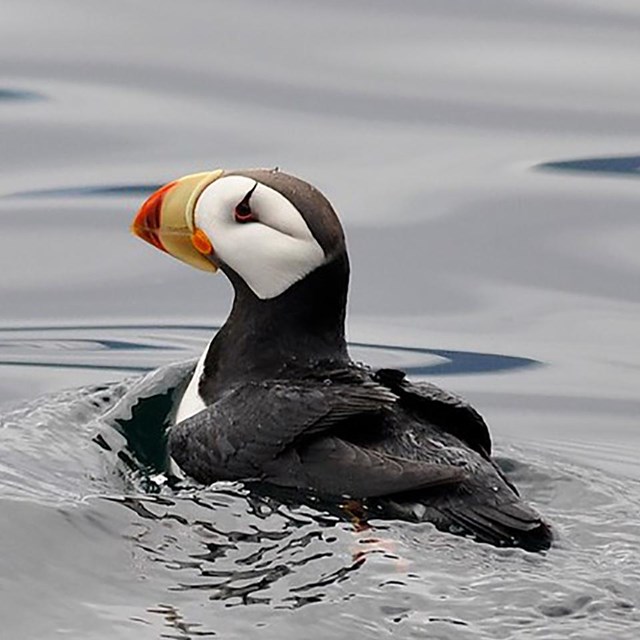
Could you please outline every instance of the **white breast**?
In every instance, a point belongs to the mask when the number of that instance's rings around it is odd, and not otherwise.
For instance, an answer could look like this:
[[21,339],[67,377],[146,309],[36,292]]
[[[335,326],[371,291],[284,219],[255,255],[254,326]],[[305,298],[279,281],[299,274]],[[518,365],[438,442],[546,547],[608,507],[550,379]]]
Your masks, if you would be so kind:
[[198,362],[192,377],[181,399],[176,415],[176,423],[180,422],[202,411],[206,406],[199,392],[199,383],[204,371],[205,360],[211,343],[209,343],[205,349]]

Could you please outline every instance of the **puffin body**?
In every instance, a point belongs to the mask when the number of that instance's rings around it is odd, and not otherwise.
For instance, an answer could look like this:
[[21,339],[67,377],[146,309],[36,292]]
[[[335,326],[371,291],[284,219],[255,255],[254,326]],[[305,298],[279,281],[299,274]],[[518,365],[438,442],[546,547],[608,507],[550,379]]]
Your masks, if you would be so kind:
[[549,527],[521,498],[491,457],[491,438],[483,418],[465,401],[429,383],[411,383],[401,371],[390,369],[375,370],[354,363],[349,356],[343,331],[350,269],[344,235],[337,215],[325,197],[308,183],[277,170],[226,171],[190,175],[164,187],[147,200],[134,220],[133,231],[153,245],[198,268],[224,271],[236,294],[229,317],[203,354],[181,401],[168,439],[171,456],[185,473],[201,482],[257,479],[279,486],[313,491],[325,496],[346,496],[373,501],[395,516],[434,523],[438,528],[501,546],[519,546],[532,550],[547,549],[553,539]]

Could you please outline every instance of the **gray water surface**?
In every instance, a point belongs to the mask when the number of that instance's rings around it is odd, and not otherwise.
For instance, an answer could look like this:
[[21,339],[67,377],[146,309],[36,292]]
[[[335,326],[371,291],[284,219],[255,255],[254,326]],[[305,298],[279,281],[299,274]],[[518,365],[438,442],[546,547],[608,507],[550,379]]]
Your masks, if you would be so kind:
[[[630,0],[564,0],[553,3],[460,0],[336,2],[110,2],[5,0],[0,23],[0,465],[0,636],[23,638],[474,638],[637,638],[640,631],[640,336],[640,83],[640,8]],[[353,270],[348,329],[354,357],[375,365],[396,366],[467,396],[488,420],[502,462],[525,496],[551,521],[558,540],[547,554],[501,550],[437,532],[431,526],[381,520],[362,532],[321,504],[290,505],[237,483],[175,489],[155,467],[153,446],[130,424],[143,424],[154,384],[169,386],[186,370],[174,364],[197,357],[230,306],[230,288],[223,278],[197,272],[153,250],[128,234],[128,225],[146,193],[181,174],[218,167],[278,166],[319,186],[336,206],[346,227]]]

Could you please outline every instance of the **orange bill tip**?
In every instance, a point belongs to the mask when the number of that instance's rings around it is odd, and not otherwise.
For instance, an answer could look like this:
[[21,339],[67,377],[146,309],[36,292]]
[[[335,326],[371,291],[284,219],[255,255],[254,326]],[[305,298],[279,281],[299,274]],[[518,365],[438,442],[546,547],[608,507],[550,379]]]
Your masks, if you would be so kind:
[[166,195],[174,186],[176,181],[169,183],[156,191],[144,202],[136,216],[130,230],[137,236],[163,251],[167,251],[160,238],[159,233],[161,225],[161,211],[163,202]]

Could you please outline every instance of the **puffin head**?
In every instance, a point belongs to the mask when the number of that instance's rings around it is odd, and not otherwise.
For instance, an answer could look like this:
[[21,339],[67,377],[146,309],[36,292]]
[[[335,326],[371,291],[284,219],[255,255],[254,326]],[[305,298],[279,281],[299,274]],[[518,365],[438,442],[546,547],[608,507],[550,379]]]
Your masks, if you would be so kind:
[[316,188],[300,179],[277,170],[256,169],[226,172],[222,170],[188,175],[164,186],[147,199],[134,219],[132,230],[135,235],[193,267],[214,272],[220,269],[228,276],[236,289],[243,284],[260,300],[269,300],[278,296],[319,268],[341,258],[347,265],[344,233],[337,216],[330,203]]

